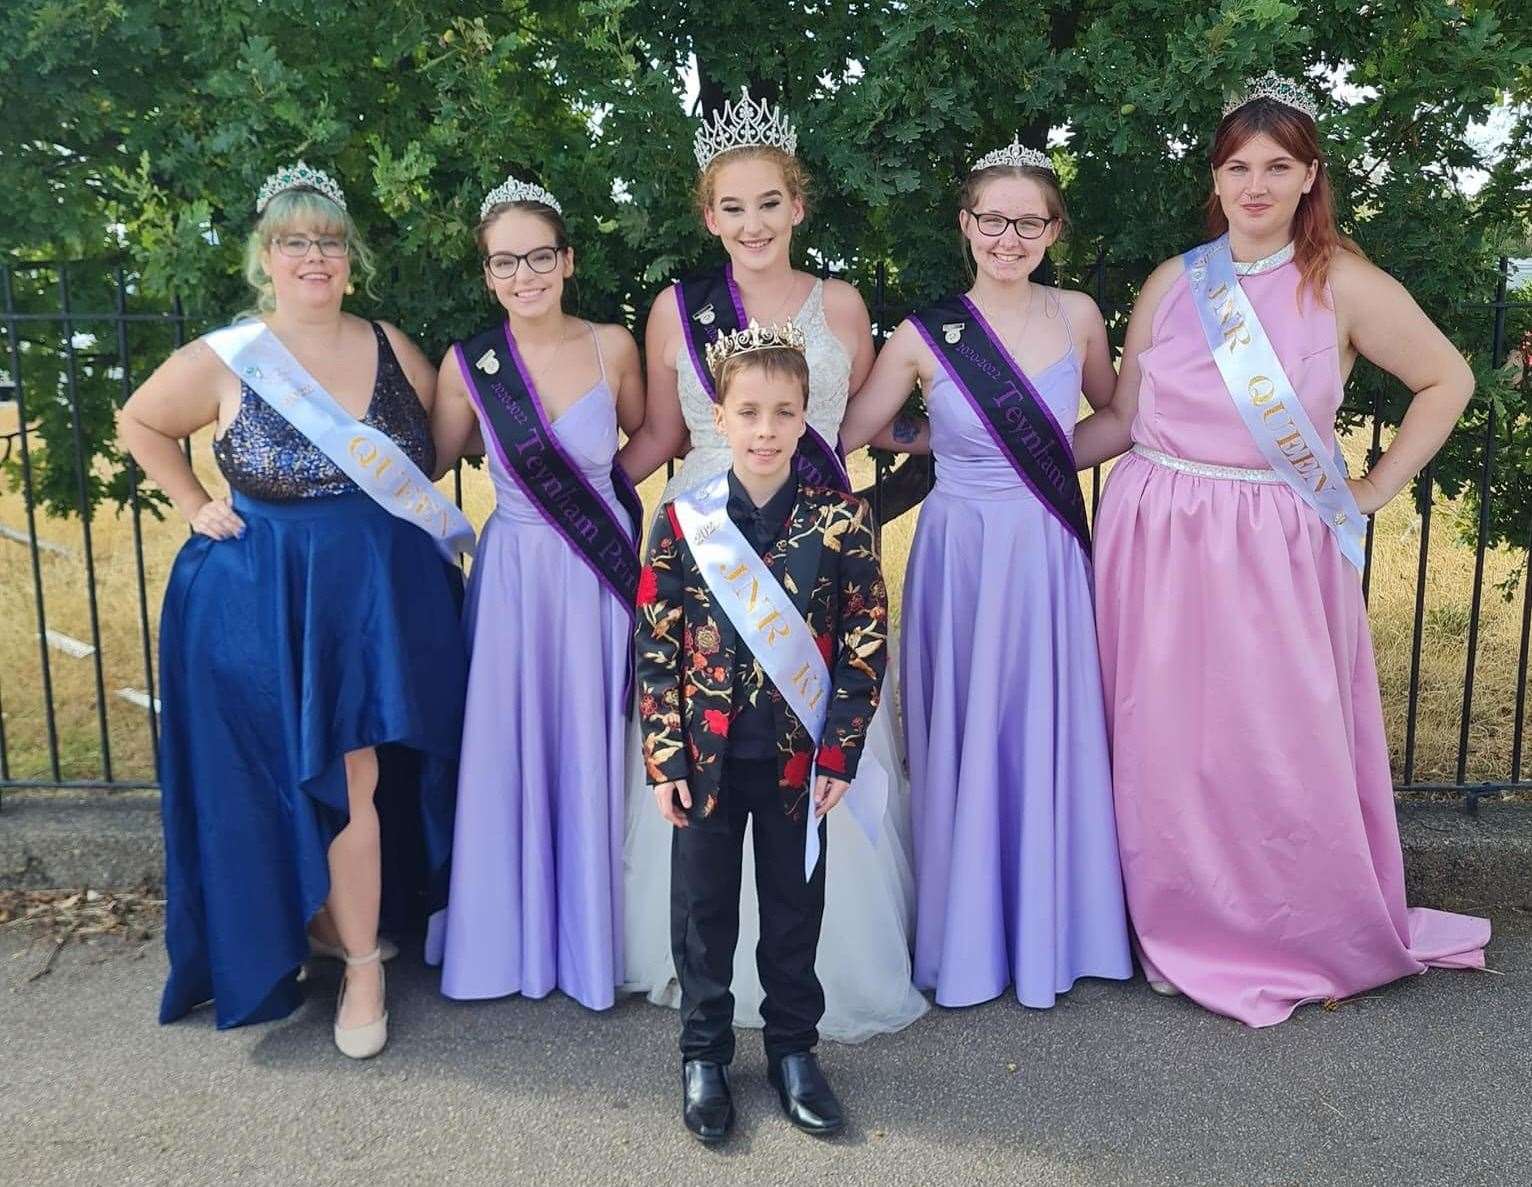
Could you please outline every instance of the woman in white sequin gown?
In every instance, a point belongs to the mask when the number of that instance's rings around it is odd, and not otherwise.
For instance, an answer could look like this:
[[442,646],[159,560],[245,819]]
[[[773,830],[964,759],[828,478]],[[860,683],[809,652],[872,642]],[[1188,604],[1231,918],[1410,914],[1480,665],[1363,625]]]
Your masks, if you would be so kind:
[[[810,375],[808,423],[834,447],[849,396],[871,369],[874,353],[867,310],[855,288],[839,280],[824,281],[790,267],[791,230],[804,216],[805,178],[797,158],[775,147],[735,148],[712,159],[699,177],[697,199],[705,222],[727,251],[733,278],[748,317],[764,324],[791,319],[805,335]],[[827,1000],[820,1035],[849,1043],[902,1028],[925,1012],[928,1004],[911,983],[912,872],[908,782],[896,737],[891,691],[898,682],[890,669],[882,705],[869,728],[866,757],[876,759],[889,777],[888,807],[875,846],[847,809],[830,813],[828,819],[826,904],[816,967]],[[667,287],[653,302],[646,329],[648,400],[644,425],[623,450],[629,473],[642,473],[687,450],[663,496],[667,500],[718,475],[730,466],[729,449],[713,425],[712,402],[690,360],[674,290]],[[632,738],[625,854],[626,988],[672,1008],[679,1004],[670,940],[670,827],[660,816],[644,775],[636,728]],[[739,937],[732,986],[736,1024],[760,1028],[763,992],[754,957],[759,934],[752,845],[747,838],[744,850]]]

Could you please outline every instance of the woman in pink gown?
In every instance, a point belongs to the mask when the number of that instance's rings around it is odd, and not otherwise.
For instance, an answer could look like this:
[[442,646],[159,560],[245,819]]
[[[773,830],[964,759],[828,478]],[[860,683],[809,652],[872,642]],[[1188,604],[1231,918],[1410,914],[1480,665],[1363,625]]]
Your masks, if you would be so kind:
[[[1272,469],[1215,362],[1181,257],[1153,272],[1132,315],[1114,401],[1076,431],[1076,458],[1082,468],[1133,445],[1107,483],[1095,523],[1096,604],[1122,866],[1136,948],[1150,984],[1256,1027],[1284,1021],[1299,1004],[1357,994],[1429,967],[1482,967],[1488,921],[1408,906],[1377,678],[1359,575],[1339,543],[1345,512],[1322,516]],[[1296,86],[1268,76],[1225,115],[1214,138],[1208,220],[1213,236],[1227,236],[1237,279],[1324,451],[1331,451],[1345,377],[1360,354],[1397,377],[1416,393],[1393,444],[1364,477],[1347,479],[1359,521],[1398,494],[1444,442],[1473,390],[1469,367],[1403,288],[1338,235],[1310,103]]]

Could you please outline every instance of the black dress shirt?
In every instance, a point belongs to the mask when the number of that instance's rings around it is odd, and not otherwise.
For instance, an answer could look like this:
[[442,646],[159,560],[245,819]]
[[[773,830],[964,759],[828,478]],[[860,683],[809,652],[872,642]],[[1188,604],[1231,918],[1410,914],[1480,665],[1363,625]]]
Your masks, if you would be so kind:
[[[775,719],[769,695],[752,653],[742,638],[737,641],[733,696],[735,716],[730,727],[728,753],[733,758],[761,760],[775,757],[777,744]],[[728,515],[758,554],[764,557],[780,536],[792,512],[798,493],[798,478],[792,471],[782,487],[762,507],[757,507],[731,468],[729,475]]]

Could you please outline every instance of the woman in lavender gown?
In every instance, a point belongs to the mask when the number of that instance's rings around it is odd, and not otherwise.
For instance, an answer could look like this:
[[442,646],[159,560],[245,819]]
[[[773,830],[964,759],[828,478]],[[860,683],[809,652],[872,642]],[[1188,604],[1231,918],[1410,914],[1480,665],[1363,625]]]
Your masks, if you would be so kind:
[[[477,234],[485,284],[507,319],[452,349],[443,363],[433,427],[443,470],[465,452],[484,451],[497,498],[471,572],[464,620],[472,651],[458,790],[458,815],[442,959],[442,992],[450,998],[479,999],[518,993],[540,999],[557,987],[591,1009],[610,1008],[623,972],[622,856],[632,589],[623,589],[621,551],[635,557],[631,488],[613,465],[619,426],[632,433],[643,416],[643,387],[636,345],[624,327],[589,323],[564,313],[561,299],[575,259],[557,201],[541,188],[510,179],[485,199]],[[599,529],[612,538],[607,567],[580,544]],[[560,472],[573,503],[549,499],[547,477]],[[590,530],[570,532],[571,514]]]
[[1085,516],[1069,442],[1082,391],[1094,407],[1109,401],[1115,377],[1101,314],[1085,294],[1042,287],[1030,278],[1067,221],[1062,196],[1047,157],[1015,143],[980,160],[962,188],[958,221],[977,273],[968,293],[919,312],[898,327],[842,427],[842,445],[853,449],[892,418],[918,379],[927,404],[937,481],[921,512],[906,575],[902,623],[902,698],[911,782],[917,901],[914,977],[941,1005],[964,1006],[995,998],[1010,985],[1023,1005],[1047,1008],[1082,975],[1125,980],[1132,972],[1114,829],[1108,750],[1097,656]]

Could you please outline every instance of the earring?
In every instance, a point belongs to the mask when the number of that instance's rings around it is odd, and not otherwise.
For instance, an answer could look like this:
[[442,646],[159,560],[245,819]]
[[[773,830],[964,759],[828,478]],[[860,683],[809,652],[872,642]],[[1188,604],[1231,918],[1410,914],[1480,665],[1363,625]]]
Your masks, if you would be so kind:
[[348,281],[344,292],[348,295],[353,295],[355,291],[355,287],[354,283]]

